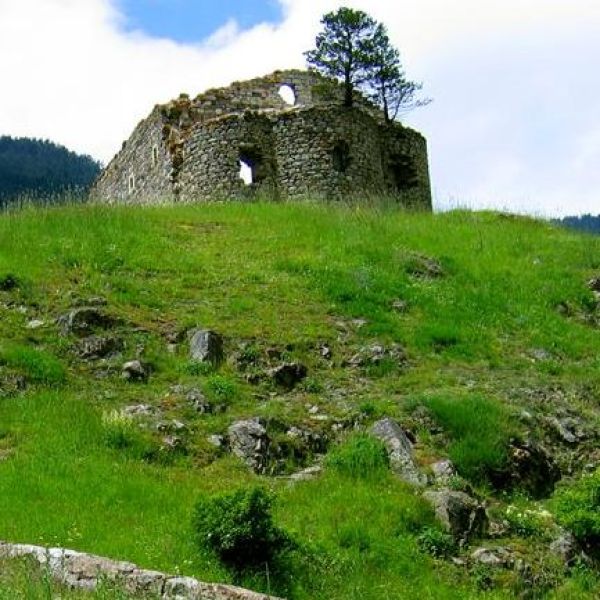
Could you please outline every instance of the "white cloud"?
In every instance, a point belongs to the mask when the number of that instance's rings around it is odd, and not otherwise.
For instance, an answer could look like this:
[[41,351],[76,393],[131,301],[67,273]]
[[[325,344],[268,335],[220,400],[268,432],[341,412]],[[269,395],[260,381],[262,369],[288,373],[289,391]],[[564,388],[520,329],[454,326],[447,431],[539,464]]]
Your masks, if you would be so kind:
[[[499,207],[543,213],[600,212],[600,102],[600,82],[596,76],[596,58],[600,53],[600,3],[595,0],[420,0],[355,0],[344,4],[363,9],[387,24],[396,44],[400,47],[409,76],[425,82],[427,94],[435,97],[433,105],[409,115],[406,120],[423,130],[428,137],[437,207],[455,203]],[[114,0],[0,0],[0,133],[48,138],[108,161],[136,124],[156,104],[186,91],[194,95],[205,88],[283,68],[303,66],[302,51],[310,47],[319,28],[319,16],[341,4],[332,0],[281,0],[285,18],[279,25],[263,24],[242,32],[232,20],[199,45],[186,45],[150,37],[140,32],[126,32]]]

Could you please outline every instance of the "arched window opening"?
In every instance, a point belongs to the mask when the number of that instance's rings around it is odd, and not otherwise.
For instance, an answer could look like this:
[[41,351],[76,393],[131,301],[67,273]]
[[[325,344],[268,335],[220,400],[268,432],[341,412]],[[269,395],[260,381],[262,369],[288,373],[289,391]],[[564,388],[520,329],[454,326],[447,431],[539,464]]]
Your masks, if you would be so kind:
[[296,93],[293,87],[288,84],[283,84],[279,89],[278,93],[282,100],[289,106],[293,106],[297,103]]
[[263,155],[253,144],[245,144],[240,146],[239,161],[240,168],[239,175],[246,185],[252,185],[259,184],[264,180],[266,175]]
[[240,158],[240,170],[239,175],[242,180],[247,187],[253,183],[253,174],[251,165],[242,158]]
[[130,174],[128,180],[128,191],[130,194],[134,192],[136,188],[135,187],[136,183],[134,174]]
[[336,143],[332,152],[333,166],[334,170],[341,173],[345,173],[348,169],[351,163],[350,148],[349,144],[345,141],[341,140]]

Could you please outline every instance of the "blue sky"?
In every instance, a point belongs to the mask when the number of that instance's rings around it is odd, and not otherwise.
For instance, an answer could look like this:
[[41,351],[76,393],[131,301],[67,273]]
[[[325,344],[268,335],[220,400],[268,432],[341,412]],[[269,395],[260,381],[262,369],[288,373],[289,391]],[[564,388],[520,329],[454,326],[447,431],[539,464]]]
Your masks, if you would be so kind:
[[278,22],[282,19],[281,5],[275,0],[119,0],[119,6],[126,19],[125,26],[127,30],[140,30],[154,37],[164,37],[181,42],[198,43],[205,39],[230,20],[234,19],[243,30],[264,22]]

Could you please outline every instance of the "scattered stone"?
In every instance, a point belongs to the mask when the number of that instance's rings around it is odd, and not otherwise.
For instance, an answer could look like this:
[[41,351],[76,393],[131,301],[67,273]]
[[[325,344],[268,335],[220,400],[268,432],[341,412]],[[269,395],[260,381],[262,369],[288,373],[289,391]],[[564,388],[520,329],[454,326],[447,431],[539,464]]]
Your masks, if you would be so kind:
[[205,396],[201,391],[196,388],[191,388],[186,394],[186,401],[200,414],[209,414],[214,412],[214,408],[211,403],[207,400]]
[[102,312],[97,307],[80,307],[72,310],[68,313],[59,317],[56,322],[62,335],[75,334],[81,336],[85,335],[96,329],[107,329],[114,325],[114,319]]
[[551,543],[549,547],[551,552],[561,559],[565,566],[571,566],[576,563],[579,559],[583,559],[587,558],[573,534],[563,529],[558,536]]
[[583,441],[588,437],[586,432],[584,430],[582,421],[580,419],[572,417],[564,417],[560,418],[555,416],[545,417],[545,422],[562,441],[572,445],[578,444]]
[[403,314],[407,312],[408,310],[408,304],[405,300],[397,299],[392,302],[391,306],[394,311],[398,313]]
[[444,459],[436,462],[430,465],[431,470],[432,470],[435,482],[439,485],[448,485],[452,477],[456,476],[456,470],[452,462],[448,459]]
[[421,254],[413,253],[410,256],[405,267],[406,272],[410,275],[421,278],[438,278],[444,276],[444,270],[440,262],[430,257]]
[[45,326],[45,321],[37,319],[34,319],[29,321],[26,325],[26,329],[31,330],[36,330],[41,328]]
[[598,299],[600,299],[600,276],[598,276],[593,278],[588,281],[588,288],[595,294]]
[[76,352],[79,358],[84,359],[100,359],[119,352],[123,350],[124,346],[123,340],[119,338],[111,336],[96,336],[92,335],[85,338],[79,341],[76,346]]
[[385,418],[375,423],[371,429],[372,435],[384,443],[388,452],[391,468],[400,478],[414,485],[423,486],[427,484],[427,477],[419,471],[414,459],[413,453],[412,444],[405,432],[396,422],[389,418]]
[[157,424],[156,427],[157,431],[165,433],[168,432],[175,432],[179,433],[187,430],[187,426],[181,421],[175,419],[168,421],[163,421]]
[[287,390],[291,390],[301,381],[307,376],[307,367],[300,363],[295,362],[291,363],[285,363],[273,369],[269,370],[268,374],[275,384]]
[[377,366],[386,360],[390,360],[394,362],[399,366],[404,366],[407,362],[407,356],[403,347],[397,343],[388,348],[380,344],[374,344],[362,348],[348,360],[344,362],[343,366],[358,367],[362,367]]
[[319,353],[321,357],[325,360],[332,360],[333,356],[333,354],[332,350],[328,344],[324,343],[320,345],[319,349]]
[[513,568],[515,565],[515,557],[514,553],[510,548],[500,546],[498,547],[480,547],[474,550],[471,555],[472,560],[478,563],[489,567],[498,568]]
[[219,449],[223,449],[227,446],[224,436],[215,434],[208,436],[207,441],[212,445]]
[[488,528],[488,518],[484,506],[466,493],[446,489],[438,491],[428,491],[424,493],[424,497],[434,508],[436,516],[447,532],[451,534],[459,544],[464,545],[471,539],[485,536]]
[[552,360],[553,357],[551,353],[545,349],[541,348],[535,348],[530,351],[531,358],[536,361],[545,361]]
[[171,451],[181,450],[184,448],[184,444],[182,438],[178,436],[173,435],[169,435],[162,438],[162,447],[164,450]]
[[189,334],[189,340],[190,356],[192,360],[202,363],[210,363],[214,365],[220,364],[224,360],[223,339],[218,333],[210,330],[200,329],[194,329]]
[[233,454],[244,461],[251,469],[257,473],[262,473],[266,472],[270,442],[266,429],[262,421],[258,418],[245,420],[238,421],[231,425],[228,430],[228,436],[229,446]]
[[315,480],[322,472],[322,467],[318,465],[315,465],[302,470],[289,476],[289,480],[295,483],[297,482]]
[[155,415],[157,411],[154,407],[148,404],[137,404],[124,407],[121,411],[125,414],[134,417],[149,417]]
[[134,381],[143,382],[147,381],[149,375],[147,370],[142,363],[138,360],[134,360],[125,363],[122,368],[122,377],[129,381]]

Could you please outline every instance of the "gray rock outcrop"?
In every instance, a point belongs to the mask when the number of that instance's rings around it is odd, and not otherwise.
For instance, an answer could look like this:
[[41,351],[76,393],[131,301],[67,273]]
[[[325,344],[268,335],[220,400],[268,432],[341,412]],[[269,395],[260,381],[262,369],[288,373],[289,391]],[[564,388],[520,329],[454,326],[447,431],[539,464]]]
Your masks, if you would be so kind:
[[488,520],[484,506],[465,492],[446,490],[424,492],[424,497],[433,507],[437,518],[443,526],[455,539],[459,544],[463,545],[473,538],[482,537],[487,532]]
[[202,363],[210,363],[216,365],[222,362],[224,358],[223,339],[218,333],[210,330],[197,328],[193,330],[189,333],[189,344],[190,358],[194,361]]
[[72,310],[68,313],[57,318],[57,324],[62,335],[66,335],[73,334],[81,336],[88,335],[98,329],[106,329],[110,327],[115,323],[114,319],[95,307],[80,307]]
[[256,418],[254,419],[244,420],[233,423],[228,430],[228,439],[231,452],[245,462],[251,469],[257,473],[264,473],[267,466],[268,456],[270,441],[266,429],[260,419]]
[[406,434],[396,422],[389,418],[385,418],[375,423],[371,429],[371,434],[385,444],[389,456],[391,469],[403,480],[414,485],[423,486],[427,484],[427,476],[420,472],[414,458],[412,443]]

